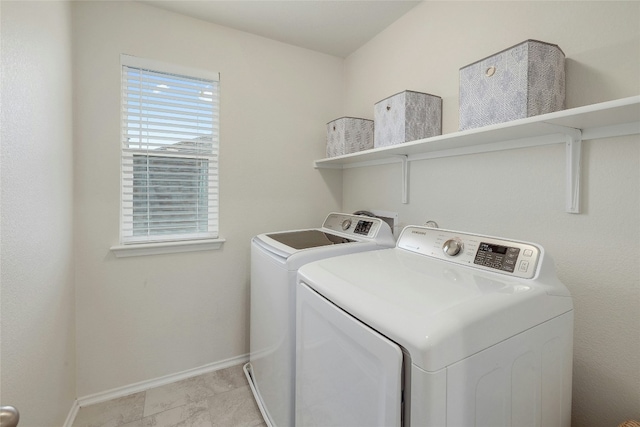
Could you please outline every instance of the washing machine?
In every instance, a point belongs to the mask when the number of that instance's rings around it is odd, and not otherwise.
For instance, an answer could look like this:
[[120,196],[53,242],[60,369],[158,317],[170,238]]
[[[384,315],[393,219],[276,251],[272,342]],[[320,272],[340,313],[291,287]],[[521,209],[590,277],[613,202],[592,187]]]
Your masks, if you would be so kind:
[[380,218],[340,213],[330,213],[319,228],[261,234],[252,238],[251,249],[250,345],[250,361],[244,368],[253,393],[267,425],[285,427],[294,427],[295,351],[295,305],[296,277],[298,269],[306,263],[339,255],[391,247],[395,246],[395,240],[388,224]]
[[557,277],[553,262],[540,245],[507,239],[410,225],[404,229],[395,248],[336,257],[307,264],[299,270],[297,298],[296,426],[384,427],[476,427],[569,427],[571,406],[573,305],[570,293]]

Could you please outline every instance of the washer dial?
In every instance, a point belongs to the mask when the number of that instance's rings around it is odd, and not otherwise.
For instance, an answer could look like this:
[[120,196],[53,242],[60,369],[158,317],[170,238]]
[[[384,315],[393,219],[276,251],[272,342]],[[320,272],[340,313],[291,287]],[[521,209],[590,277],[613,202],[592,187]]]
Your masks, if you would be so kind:
[[352,222],[351,219],[345,219],[342,223],[342,228],[344,231],[348,230],[351,226]]

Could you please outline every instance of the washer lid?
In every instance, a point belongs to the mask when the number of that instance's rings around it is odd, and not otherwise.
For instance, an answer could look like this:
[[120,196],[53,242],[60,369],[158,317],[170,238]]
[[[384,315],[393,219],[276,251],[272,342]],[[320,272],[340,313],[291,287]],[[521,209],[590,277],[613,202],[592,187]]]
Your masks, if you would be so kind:
[[304,230],[288,232],[266,234],[266,236],[289,247],[299,250],[317,247],[337,244],[350,243],[354,242],[354,240],[341,236],[325,232],[316,229]]
[[524,279],[457,265],[398,248],[393,248],[326,259],[305,265],[299,270],[298,279],[350,314],[408,350],[414,363],[426,371],[436,371],[523,331],[572,309],[572,298],[550,295],[549,288],[564,286],[555,279],[548,283],[533,279]]

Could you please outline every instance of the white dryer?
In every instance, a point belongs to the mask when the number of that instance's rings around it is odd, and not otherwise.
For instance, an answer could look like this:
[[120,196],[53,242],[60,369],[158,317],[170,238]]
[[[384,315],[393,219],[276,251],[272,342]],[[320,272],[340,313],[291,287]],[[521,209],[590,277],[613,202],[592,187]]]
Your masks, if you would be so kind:
[[393,247],[396,241],[388,224],[379,218],[337,213],[330,213],[320,228],[261,234],[252,238],[251,251],[250,361],[244,368],[257,403],[267,424],[271,426],[294,427],[295,355],[295,306],[296,277],[298,269],[308,262],[346,254]]
[[569,292],[556,276],[553,262],[540,245],[517,241],[410,225],[404,229],[395,248],[345,256],[310,263],[300,268],[298,277],[297,306],[296,426],[351,427],[399,426],[424,427],[512,426],[569,427],[571,405],[573,305]]

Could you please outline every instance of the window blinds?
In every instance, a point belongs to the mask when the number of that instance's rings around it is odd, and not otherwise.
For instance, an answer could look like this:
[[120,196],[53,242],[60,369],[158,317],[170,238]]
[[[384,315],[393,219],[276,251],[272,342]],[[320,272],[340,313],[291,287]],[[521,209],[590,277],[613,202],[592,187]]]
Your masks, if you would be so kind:
[[201,76],[191,70],[185,73],[173,66],[122,55],[122,140],[121,175],[121,243],[135,243],[218,238],[218,215],[219,83],[217,75]]

